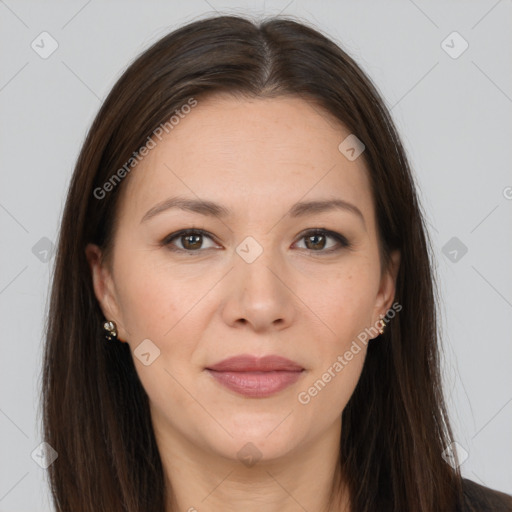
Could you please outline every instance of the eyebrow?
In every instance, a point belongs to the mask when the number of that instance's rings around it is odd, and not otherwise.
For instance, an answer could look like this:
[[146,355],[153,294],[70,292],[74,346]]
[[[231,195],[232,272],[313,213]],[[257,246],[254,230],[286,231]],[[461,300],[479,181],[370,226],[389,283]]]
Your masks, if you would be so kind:
[[[142,218],[141,223],[145,222],[159,214],[170,209],[177,208],[183,210],[192,212],[207,216],[212,216],[220,219],[228,217],[232,214],[231,210],[217,203],[208,200],[196,199],[190,199],[185,197],[178,196],[167,199],[159,203],[146,212]],[[359,208],[352,204],[341,199],[332,199],[328,200],[315,200],[295,203],[287,214],[293,218],[304,216],[309,214],[320,213],[335,210],[342,210],[350,212],[358,216],[365,225],[364,217]]]

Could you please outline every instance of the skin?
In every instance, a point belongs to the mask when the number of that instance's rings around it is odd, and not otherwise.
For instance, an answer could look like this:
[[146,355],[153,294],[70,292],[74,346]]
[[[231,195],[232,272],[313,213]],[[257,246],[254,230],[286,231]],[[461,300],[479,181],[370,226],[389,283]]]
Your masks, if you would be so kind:
[[[300,404],[297,396],[319,379],[365,328],[373,327],[392,305],[400,256],[393,252],[389,268],[381,268],[374,207],[363,157],[350,162],[337,147],[350,132],[324,111],[297,97],[246,100],[219,94],[201,101],[133,170],[124,186],[118,213],[120,218],[111,261],[102,261],[100,248],[90,243],[86,249],[96,296],[106,318],[117,323],[119,337],[129,343],[132,352],[147,338],[160,350],[160,356],[147,366],[134,356],[135,367],[150,400],[152,420],[164,470],[177,501],[168,500],[168,511],[251,511],[349,510],[349,495],[343,490],[332,508],[327,506],[333,481],[344,485],[338,472],[341,414],[359,381],[367,345],[307,404]],[[301,364],[305,369],[297,383],[267,398],[247,398],[228,390],[213,380],[204,367],[238,354],[281,355]],[[175,195],[216,201],[234,212],[222,219],[174,208],[141,222],[146,212],[160,202]],[[348,210],[335,209],[294,218],[286,214],[295,202],[339,198],[359,208],[363,218]],[[324,228],[344,235],[351,244],[348,249],[329,236],[308,244],[305,229]],[[235,250],[248,235],[255,239],[264,252],[250,264]],[[186,228],[202,228],[212,236],[190,241],[177,236],[168,247],[160,243],[167,235]],[[249,441],[257,461],[250,466],[243,463],[237,454]],[[173,252],[171,248],[191,247],[197,252]]]

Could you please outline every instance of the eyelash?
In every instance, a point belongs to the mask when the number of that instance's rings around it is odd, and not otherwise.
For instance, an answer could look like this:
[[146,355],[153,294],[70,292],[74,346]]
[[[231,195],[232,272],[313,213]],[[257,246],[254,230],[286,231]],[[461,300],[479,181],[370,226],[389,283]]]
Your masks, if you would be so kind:
[[[339,246],[325,250],[318,250],[304,249],[312,253],[327,254],[339,251],[342,249],[347,249],[351,247],[350,242],[341,234],[322,228],[314,228],[302,232],[299,238],[300,241],[308,236],[320,235],[329,237],[334,239],[338,242]],[[187,250],[172,246],[172,241],[186,235],[200,235],[209,238],[214,241],[212,236],[207,232],[201,229],[195,228],[186,229],[170,234],[163,239],[161,243],[162,246],[167,246],[171,251],[189,254],[196,254],[204,251],[208,249]]]

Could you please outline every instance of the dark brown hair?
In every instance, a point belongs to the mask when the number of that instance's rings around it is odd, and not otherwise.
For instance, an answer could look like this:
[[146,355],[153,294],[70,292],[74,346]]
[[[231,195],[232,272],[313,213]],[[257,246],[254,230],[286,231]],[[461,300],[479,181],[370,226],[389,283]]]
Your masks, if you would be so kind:
[[103,315],[95,297],[85,251],[87,242],[99,244],[108,259],[116,226],[116,207],[127,177],[100,200],[93,194],[145,143],[152,132],[192,97],[198,100],[214,93],[227,93],[245,97],[299,96],[338,120],[365,144],[364,157],[372,188],[384,265],[393,248],[402,253],[395,298],[403,309],[376,343],[370,342],[361,378],[343,413],[340,458],[350,491],[353,512],[457,511],[462,499],[461,474],[445,462],[441,454],[453,438],[441,389],[435,289],[426,230],[406,155],[384,102],[372,82],[343,50],[319,32],[290,18],[275,18],[256,23],[238,16],[219,16],[193,22],[165,36],[139,56],[120,77],[101,107],[84,142],[70,184],[59,237],[49,309],[42,388],[44,438],[58,453],[58,458],[48,469],[56,510],[60,512],[164,512],[167,497],[160,457],[152,428],[147,395],[138,378],[128,344],[104,342]]

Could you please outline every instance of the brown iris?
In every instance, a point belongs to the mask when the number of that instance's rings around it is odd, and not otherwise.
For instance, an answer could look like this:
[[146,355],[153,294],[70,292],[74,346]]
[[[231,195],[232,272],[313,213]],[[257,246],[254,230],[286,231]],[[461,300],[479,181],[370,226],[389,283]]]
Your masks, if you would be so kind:
[[[319,234],[311,234],[313,235],[306,236],[305,239],[305,243],[307,248],[310,249],[323,249],[325,246],[325,235]],[[320,241],[319,243],[319,239],[323,239]],[[312,242],[311,244],[309,243]]]

